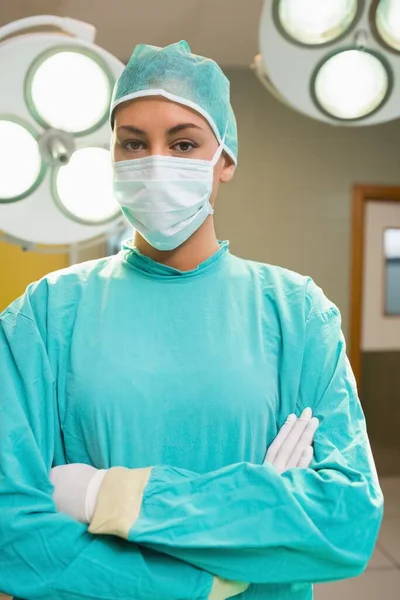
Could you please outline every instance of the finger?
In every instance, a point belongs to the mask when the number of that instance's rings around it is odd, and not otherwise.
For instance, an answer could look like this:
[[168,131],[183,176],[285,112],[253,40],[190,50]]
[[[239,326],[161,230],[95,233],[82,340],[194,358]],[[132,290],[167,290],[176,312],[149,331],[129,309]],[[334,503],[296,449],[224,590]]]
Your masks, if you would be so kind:
[[268,450],[263,463],[267,462],[272,463],[275,459],[279,451],[296,422],[297,418],[295,414],[290,414],[274,440]]
[[312,412],[310,408],[304,410],[301,416],[295,423],[281,448],[273,462],[276,469],[280,472],[287,470],[287,463],[308,425],[311,419]]
[[298,468],[309,468],[312,462],[314,454],[314,450],[312,446],[309,446],[303,453],[298,464]]
[[308,408],[305,408],[299,419],[300,420],[304,420],[309,421],[312,417],[312,410],[310,407],[306,407]]
[[300,440],[300,445],[302,445],[304,449],[312,444],[314,440],[315,434],[318,428],[320,423],[318,418],[313,417],[310,421],[305,431]]
[[285,470],[297,467],[303,453],[308,447],[312,445],[314,439],[315,433],[319,425],[319,420],[316,418],[312,418],[308,424],[305,430],[300,438],[286,464]]

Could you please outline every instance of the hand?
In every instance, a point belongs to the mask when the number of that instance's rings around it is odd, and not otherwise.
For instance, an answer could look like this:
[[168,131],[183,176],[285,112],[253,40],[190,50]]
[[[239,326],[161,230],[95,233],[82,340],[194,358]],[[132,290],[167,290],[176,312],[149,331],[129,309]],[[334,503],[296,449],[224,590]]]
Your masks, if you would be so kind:
[[74,519],[83,523],[90,523],[94,512],[98,493],[107,470],[98,470],[90,465],[75,463],[52,468],[50,478],[54,488],[53,498],[57,507],[58,511],[66,513],[73,517]]
[[312,445],[315,433],[319,425],[319,420],[316,418],[312,418],[312,412],[310,408],[306,408],[298,419],[293,413],[289,416],[274,441],[268,449],[264,462],[273,465],[280,474],[291,468],[308,468],[312,462],[313,454],[313,449]]

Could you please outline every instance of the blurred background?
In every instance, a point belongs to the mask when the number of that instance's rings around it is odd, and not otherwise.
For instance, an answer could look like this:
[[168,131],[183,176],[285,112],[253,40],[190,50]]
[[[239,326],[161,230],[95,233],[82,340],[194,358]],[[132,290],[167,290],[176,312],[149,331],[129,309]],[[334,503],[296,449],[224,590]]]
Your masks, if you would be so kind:
[[[77,262],[117,253],[122,239],[132,235],[120,217],[111,196],[108,165],[109,130],[105,114],[113,83],[137,42],[163,46],[186,38],[194,52],[215,59],[231,81],[232,102],[239,128],[239,166],[233,181],[222,189],[216,212],[218,236],[230,240],[232,252],[246,258],[274,264],[311,276],[341,310],[350,358],[357,378],[373,450],[386,499],[386,515],[376,553],[366,574],[353,581],[317,586],[316,600],[362,598],[374,600],[384,593],[386,600],[400,598],[400,1],[314,0],[149,0],[142,2],[131,0],[18,0],[0,3],[0,75],[0,311],[23,292],[28,284],[49,272]],[[102,95],[95,118],[81,107]],[[20,18],[52,15],[54,19],[35,19],[13,27]],[[81,122],[72,111],[76,101]],[[73,54],[71,64],[61,62]],[[63,106],[57,115],[54,106]]]

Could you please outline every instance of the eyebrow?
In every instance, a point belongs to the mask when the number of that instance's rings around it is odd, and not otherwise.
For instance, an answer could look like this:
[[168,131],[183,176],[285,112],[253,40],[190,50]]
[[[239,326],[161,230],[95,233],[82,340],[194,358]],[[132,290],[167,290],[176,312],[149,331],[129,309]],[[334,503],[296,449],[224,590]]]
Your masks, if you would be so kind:
[[[175,126],[167,130],[167,136],[171,136],[184,130],[191,129],[196,129],[201,130],[202,128],[197,125],[193,123],[183,123]],[[136,135],[140,135],[144,136],[148,134],[143,130],[132,125],[123,125],[118,127],[118,131],[132,133]]]
[[199,126],[193,123],[183,123],[175,126],[171,128],[167,131],[167,135],[173,135],[187,129],[196,129],[200,130],[203,129]]

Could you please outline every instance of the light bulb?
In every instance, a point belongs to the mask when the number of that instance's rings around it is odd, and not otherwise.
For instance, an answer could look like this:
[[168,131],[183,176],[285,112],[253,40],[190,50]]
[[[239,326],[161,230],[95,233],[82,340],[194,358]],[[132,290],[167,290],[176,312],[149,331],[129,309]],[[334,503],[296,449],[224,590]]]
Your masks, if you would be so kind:
[[393,48],[400,51],[400,4],[399,0],[381,0],[376,11],[376,24],[379,34],[386,43]]
[[19,199],[28,194],[39,181],[42,167],[42,162],[38,144],[32,133],[22,125],[16,122],[7,120],[0,120],[0,201],[10,201]]
[[279,22],[286,34],[296,41],[303,44],[310,45],[314,45],[323,44],[334,40],[345,32],[352,24],[357,14],[358,8],[358,4],[357,0],[279,0],[278,5],[277,14]]
[[30,96],[34,111],[39,117],[47,126],[73,133],[81,133],[89,130],[102,122],[109,109],[111,93],[111,84],[106,72],[97,61],[83,53],[74,51],[59,51],[43,60],[28,79],[28,96]]
[[314,86],[314,93],[321,108],[330,115],[339,119],[358,119],[367,116],[378,108],[386,99],[389,87],[389,76],[387,68],[378,57],[368,52],[354,49],[341,52],[327,59],[319,69],[315,77]]

